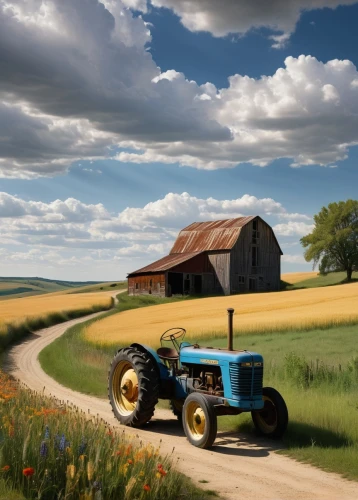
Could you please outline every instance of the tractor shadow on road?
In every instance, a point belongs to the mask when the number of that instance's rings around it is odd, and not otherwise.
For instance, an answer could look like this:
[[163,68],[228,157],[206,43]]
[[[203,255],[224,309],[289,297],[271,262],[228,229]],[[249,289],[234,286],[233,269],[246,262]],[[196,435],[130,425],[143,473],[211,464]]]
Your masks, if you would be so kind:
[[[259,437],[254,434],[233,432],[219,432],[213,447],[210,451],[216,453],[227,455],[249,457],[266,457],[273,452],[284,448],[282,442],[275,442]],[[150,422],[147,428],[148,431],[166,436],[186,437],[182,425],[175,419],[171,418],[169,419],[155,419]]]

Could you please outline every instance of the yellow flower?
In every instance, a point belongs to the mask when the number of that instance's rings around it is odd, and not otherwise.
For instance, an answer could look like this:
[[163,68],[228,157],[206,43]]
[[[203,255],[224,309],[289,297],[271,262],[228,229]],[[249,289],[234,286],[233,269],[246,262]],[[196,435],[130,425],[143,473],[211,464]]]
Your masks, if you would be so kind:
[[157,471],[156,476],[157,478],[161,478],[163,476],[158,472]]
[[94,469],[93,463],[90,460],[87,464],[87,476],[89,481],[91,481],[92,477],[93,477]]
[[125,475],[127,474],[127,472],[129,465],[130,464],[126,463],[119,468],[119,472]]
[[67,476],[71,478],[72,480],[75,477],[76,469],[77,468],[73,465],[68,465],[67,468]]

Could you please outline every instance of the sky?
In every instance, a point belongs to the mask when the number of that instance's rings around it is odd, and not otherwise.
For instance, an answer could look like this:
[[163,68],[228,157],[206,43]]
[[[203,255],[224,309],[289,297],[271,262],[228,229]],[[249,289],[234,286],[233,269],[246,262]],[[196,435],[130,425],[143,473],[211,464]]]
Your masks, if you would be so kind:
[[259,215],[272,226],[283,251],[282,272],[311,271],[312,264],[305,261],[300,239],[314,228],[313,216],[329,203],[356,197],[358,182],[358,30],[358,1],[349,0],[101,0],[0,0],[0,276],[34,276],[70,280],[119,280],[135,270],[168,254],[180,229],[193,222]]

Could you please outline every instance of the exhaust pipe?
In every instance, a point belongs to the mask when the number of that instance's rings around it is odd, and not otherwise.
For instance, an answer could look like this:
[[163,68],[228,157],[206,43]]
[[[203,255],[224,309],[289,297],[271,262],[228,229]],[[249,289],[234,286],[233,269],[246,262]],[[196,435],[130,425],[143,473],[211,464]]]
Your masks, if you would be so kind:
[[233,318],[234,310],[233,308],[229,308],[227,309],[228,315],[228,350],[231,351],[233,350]]

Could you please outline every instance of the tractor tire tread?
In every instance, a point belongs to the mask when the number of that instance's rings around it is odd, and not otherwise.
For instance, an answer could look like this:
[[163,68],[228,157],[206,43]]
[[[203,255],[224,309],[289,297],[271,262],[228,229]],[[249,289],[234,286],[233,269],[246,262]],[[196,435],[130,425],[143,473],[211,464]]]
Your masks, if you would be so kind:
[[[114,415],[122,424],[132,427],[139,427],[145,425],[151,419],[154,414],[156,404],[158,403],[159,385],[157,370],[152,361],[146,354],[133,347],[126,347],[128,348],[119,349],[113,359],[108,372],[108,395]],[[111,392],[111,378],[114,368],[118,362],[118,358],[125,359],[130,362],[137,373],[139,386],[138,389],[138,400],[135,410],[128,416],[123,416],[119,414],[113,399]]]

